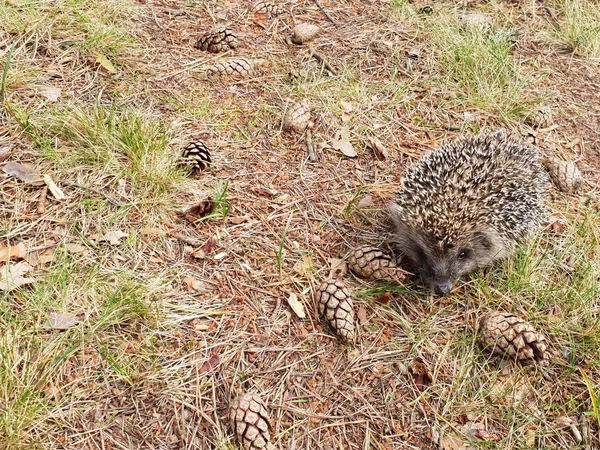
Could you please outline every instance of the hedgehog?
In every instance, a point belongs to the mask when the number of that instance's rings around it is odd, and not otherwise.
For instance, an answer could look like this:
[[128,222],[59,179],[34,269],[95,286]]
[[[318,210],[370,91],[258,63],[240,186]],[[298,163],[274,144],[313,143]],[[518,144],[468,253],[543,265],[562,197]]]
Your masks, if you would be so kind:
[[549,179],[539,160],[538,151],[515,136],[502,131],[482,133],[458,139],[428,153],[406,171],[395,199],[388,208],[394,227],[391,243],[406,259],[410,270],[420,275],[422,281],[440,295],[448,294],[462,276],[508,256],[518,244],[540,228],[549,214],[545,204],[545,194],[549,187]]

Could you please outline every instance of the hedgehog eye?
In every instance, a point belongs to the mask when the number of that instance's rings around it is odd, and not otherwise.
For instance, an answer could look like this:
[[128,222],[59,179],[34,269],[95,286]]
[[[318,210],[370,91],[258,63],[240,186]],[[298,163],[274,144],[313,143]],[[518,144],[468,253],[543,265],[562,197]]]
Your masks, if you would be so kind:
[[460,259],[464,259],[468,258],[471,254],[471,250],[467,248],[463,249],[459,252],[458,257]]

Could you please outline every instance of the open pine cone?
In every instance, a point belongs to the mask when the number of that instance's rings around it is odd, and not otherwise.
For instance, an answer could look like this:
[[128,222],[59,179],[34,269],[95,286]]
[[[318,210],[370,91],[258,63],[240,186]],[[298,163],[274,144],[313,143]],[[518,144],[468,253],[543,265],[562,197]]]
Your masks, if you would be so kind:
[[243,446],[244,449],[248,450],[271,449],[270,438],[270,427],[271,429],[269,414],[263,401],[257,394],[247,393],[233,400],[230,406],[229,416],[231,425]]
[[253,65],[247,60],[242,58],[240,59],[235,59],[218,63],[208,68],[206,73],[208,77],[226,75],[241,78],[245,78],[251,76],[253,73]]
[[568,193],[575,193],[580,189],[583,183],[583,178],[580,171],[574,163],[554,158],[544,158],[542,162],[555,186],[561,191]]
[[330,325],[340,337],[349,342],[353,341],[355,331],[353,302],[349,292],[341,280],[327,279],[318,288],[316,292],[317,301],[318,301],[319,314],[327,320]]
[[197,42],[195,46],[198,49],[212,53],[219,53],[231,49],[237,48],[239,44],[236,36],[234,35],[229,27],[225,27],[216,31],[204,34]]
[[391,257],[376,247],[370,246],[361,246],[352,250],[348,255],[348,265],[351,271],[359,277],[372,280],[392,280],[398,282],[406,278],[403,270],[397,267]]
[[211,164],[211,155],[207,146],[202,141],[197,141],[189,144],[185,147],[181,155],[180,164],[191,168],[193,172],[198,172],[203,170]]
[[544,336],[536,331],[531,324],[513,314],[496,311],[485,315],[479,320],[478,340],[485,347],[491,349],[492,353],[508,355],[521,362],[540,362],[546,360],[546,352],[547,348]]
[[270,17],[274,17],[280,15],[282,12],[282,8],[278,5],[272,2],[266,1],[260,1],[255,4],[253,8],[253,12],[261,14],[266,14]]

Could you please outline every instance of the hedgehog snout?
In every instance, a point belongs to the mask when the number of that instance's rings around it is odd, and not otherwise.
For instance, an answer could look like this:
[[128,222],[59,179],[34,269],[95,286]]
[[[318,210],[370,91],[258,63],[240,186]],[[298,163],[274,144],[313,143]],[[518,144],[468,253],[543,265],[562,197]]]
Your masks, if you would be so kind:
[[436,294],[437,295],[442,296],[447,294],[450,292],[454,285],[454,283],[450,283],[449,282],[445,283],[437,284],[434,286],[434,290]]

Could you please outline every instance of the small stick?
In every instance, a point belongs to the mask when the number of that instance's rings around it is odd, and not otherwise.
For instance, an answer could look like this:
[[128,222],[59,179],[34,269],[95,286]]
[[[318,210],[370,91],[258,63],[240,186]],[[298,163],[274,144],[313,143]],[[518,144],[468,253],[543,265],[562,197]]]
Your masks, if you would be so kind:
[[315,151],[312,139],[312,133],[310,129],[311,128],[307,128],[305,135],[305,139],[307,151],[309,159],[309,161],[314,162],[318,162],[318,157]]
[[309,47],[309,50],[312,56],[325,67],[325,69],[335,76],[339,75],[338,74],[336,70],[333,67],[329,65],[323,56],[318,53],[311,47]]
[[313,0],[316,5],[329,21],[335,25],[338,26],[338,24],[327,12],[320,4],[318,0]]

